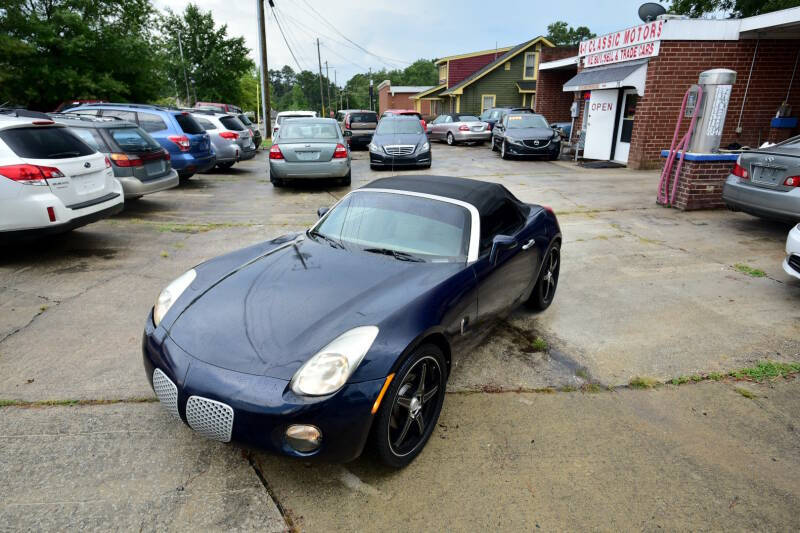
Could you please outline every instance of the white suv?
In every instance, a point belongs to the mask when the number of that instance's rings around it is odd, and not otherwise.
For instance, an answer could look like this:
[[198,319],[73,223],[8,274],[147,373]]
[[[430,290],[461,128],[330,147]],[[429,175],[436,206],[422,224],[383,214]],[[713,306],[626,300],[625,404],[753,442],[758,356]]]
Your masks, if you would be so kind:
[[0,243],[37,235],[64,232],[120,212],[124,206],[124,197],[121,185],[115,178],[108,158],[87,145],[66,127],[51,120],[19,116],[14,111],[9,114],[0,114]]

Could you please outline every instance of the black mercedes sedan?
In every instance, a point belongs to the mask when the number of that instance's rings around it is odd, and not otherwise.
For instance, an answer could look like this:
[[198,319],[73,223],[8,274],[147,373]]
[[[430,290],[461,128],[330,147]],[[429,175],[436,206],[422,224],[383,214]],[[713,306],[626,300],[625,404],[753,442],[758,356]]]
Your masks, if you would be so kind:
[[370,165],[372,169],[405,167],[430,168],[432,160],[431,149],[427,135],[417,117],[413,116],[386,116],[380,120],[368,148],[370,153]]
[[319,208],[319,220],[307,231],[260,242],[197,265],[164,287],[144,325],[143,354],[146,376],[167,411],[201,435],[224,442],[232,441],[294,457],[342,462],[357,458],[368,445],[386,465],[397,468],[407,465],[418,455],[436,428],[451,368],[492,330],[494,324],[521,303],[541,312],[552,304],[559,280],[561,232],[552,208],[520,201],[500,184],[443,176],[405,176],[381,178],[347,194],[329,209]]
[[491,146],[493,151],[499,151],[502,158],[507,159],[513,156],[545,156],[552,160],[557,160],[560,154],[561,140],[559,132],[550,126],[545,118],[541,115],[529,113],[509,113],[503,117],[502,121],[497,123],[492,130]]

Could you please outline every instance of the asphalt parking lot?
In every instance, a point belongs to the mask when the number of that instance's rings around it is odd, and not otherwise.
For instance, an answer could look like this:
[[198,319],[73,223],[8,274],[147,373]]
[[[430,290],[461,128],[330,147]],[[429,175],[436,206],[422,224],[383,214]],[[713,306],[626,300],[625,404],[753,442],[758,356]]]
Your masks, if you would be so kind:
[[[184,271],[209,257],[312,224],[318,207],[332,204],[350,188],[319,185],[274,189],[266,178],[265,153],[228,171],[196,176],[183,186],[130,203],[122,214],[57,238],[0,250],[0,403],[0,529],[177,529],[302,531],[415,529],[781,529],[800,529],[800,450],[796,414],[800,405],[799,382],[781,379],[759,384],[724,380],[640,390],[628,386],[636,378],[661,382],[749,367],[763,360],[800,361],[800,285],[780,269],[788,227],[725,211],[681,212],[655,206],[658,172],[621,169],[588,170],[565,161],[502,161],[486,147],[450,147],[434,143],[433,173],[500,181],[523,200],[553,206],[560,220],[564,237],[561,277],[555,303],[541,315],[518,310],[477,349],[456,359],[440,424],[422,455],[402,472],[386,472],[368,456],[346,465],[309,464],[206,441],[170,419],[157,403],[142,370],[140,344],[144,319],[161,287]],[[370,171],[365,152],[355,153],[352,188],[391,173]],[[532,350],[532,338],[544,338],[547,351]]]

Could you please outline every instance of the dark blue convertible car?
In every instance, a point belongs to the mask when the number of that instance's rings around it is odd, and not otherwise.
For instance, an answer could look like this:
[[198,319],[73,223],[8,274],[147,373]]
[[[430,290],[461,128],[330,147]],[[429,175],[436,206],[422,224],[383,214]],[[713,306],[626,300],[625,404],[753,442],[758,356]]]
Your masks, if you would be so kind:
[[202,263],[170,283],[160,294],[144,328],[143,349],[146,372],[156,394],[168,411],[204,436],[226,442],[231,440],[292,456],[344,462],[358,457],[369,441],[385,464],[399,468],[411,462],[431,436],[441,410],[452,359],[481,340],[495,320],[522,302],[539,311],[552,303],[559,277],[561,232],[551,208],[522,203],[502,185],[452,177],[409,176],[378,179],[344,197],[330,209],[319,209],[320,220],[308,231],[271,240]]

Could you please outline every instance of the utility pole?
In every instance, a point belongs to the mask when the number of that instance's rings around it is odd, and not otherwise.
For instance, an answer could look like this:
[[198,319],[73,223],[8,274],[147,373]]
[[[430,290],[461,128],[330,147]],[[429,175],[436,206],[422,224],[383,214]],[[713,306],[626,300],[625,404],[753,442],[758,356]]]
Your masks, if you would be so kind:
[[320,93],[322,113],[321,116],[324,117],[325,115],[325,110],[323,90],[322,73],[321,66],[320,45],[318,37],[316,41],[318,53],[319,76],[320,88]]
[[333,107],[331,99],[330,89],[329,72],[328,64],[327,59],[325,63],[326,69],[326,76],[327,96],[328,104],[331,111]]
[[191,100],[189,88],[188,78],[182,48],[182,39],[180,31],[178,33],[178,40],[179,50],[185,83],[186,88],[187,102],[187,106],[191,106]]
[[[270,140],[272,135],[271,114],[271,106],[269,90],[269,79],[268,75],[266,26],[264,4],[264,0],[256,0],[258,9],[258,25],[259,35],[260,61],[261,93],[261,103],[263,112],[262,117],[265,129],[264,138]],[[269,0],[270,6],[274,6],[273,0]]]
[[335,77],[334,85],[336,92],[338,95],[336,101],[337,99],[337,111],[341,109],[342,108],[341,97],[341,90],[339,90],[338,85],[336,69],[334,69],[334,79]]

